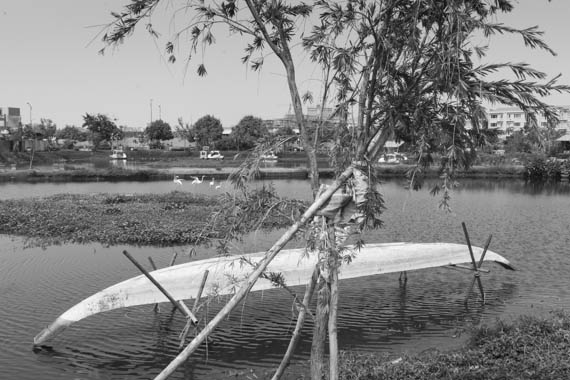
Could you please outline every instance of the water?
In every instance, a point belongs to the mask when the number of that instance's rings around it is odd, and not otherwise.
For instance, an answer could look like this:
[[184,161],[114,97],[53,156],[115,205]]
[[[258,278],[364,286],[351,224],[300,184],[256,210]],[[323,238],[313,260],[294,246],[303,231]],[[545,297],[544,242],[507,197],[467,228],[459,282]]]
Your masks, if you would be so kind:
[[[569,293],[570,188],[566,183],[537,188],[518,181],[466,181],[452,196],[452,213],[445,213],[438,208],[438,199],[429,195],[426,190],[411,193],[404,190],[398,180],[381,185],[388,208],[382,216],[386,228],[366,234],[369,242],[411,241],[420,242],[444,241],[460,243],[464,241],[461,222],[466,221],[474,245],[482,246],[490,232],[494,235],[490,249],[507,257],[517,268],[518,272],[508,272],[495,265],[487,264],[492,273],[482,276],[488,302],[482,306],[474,293],[467,310],[462,303],[471,280],[469,273],[437,268],[409,273],[406,287],[401,287],[395,274],[342,281],[339,317],[340,348],[371,352],[387,352],[394,356],[434,348],[456,347],[463,343],[468,327],[481,323],[492,324],[497,317],[509,320],[523,314],[545,314],[554,309],[569,309]],[[175,251],[179,253],[179,262],[190,260],[184,248],[162,248],[112,247],[68,245],[58,247],[23,249],[21,240],[0,236],[0,318],[4,323],[0,335],[0,379],[129,379],[152,378],[177,355],[178,335],[185,323],[179,314],[172,314],[170,305],[162,304],[158,313],[146,306],[108,312],[85,319],[72,326],[51,342],[51,349],[32,352],[32,337],[65,310],[87,296],[115,283],[139,273],[120,253],[125,248],[144,264],[151,255],[159,267],[166,266]],[[247,378],[252,367],[260,378],[276,366],[285,350],[295,323],[291,297],[285,291],[278,289],[250,295],[212,335],[208,346],[203,346],[172,379]],[[160,182],[0,184],[0,199],[47,195],[64,192],[79,193],[103,192],[122,193],[168,192],[174,189],[207,193],[214,191],[208,185],[176,187],[170,180]],[[281,180],[273,182],[279,193],[309,199],[309,184],[305,181]],[[239,249],[245,252],[260,251],[268,247],[280,234],[276,233],[250,236]],[[309,357],[311,324],[309,320],[295,359],[297,372]],[[202,320],[210,319],[224,303],[212,302],[201,315]],[[208,257],[213,253],[201,248],[194,260]]]

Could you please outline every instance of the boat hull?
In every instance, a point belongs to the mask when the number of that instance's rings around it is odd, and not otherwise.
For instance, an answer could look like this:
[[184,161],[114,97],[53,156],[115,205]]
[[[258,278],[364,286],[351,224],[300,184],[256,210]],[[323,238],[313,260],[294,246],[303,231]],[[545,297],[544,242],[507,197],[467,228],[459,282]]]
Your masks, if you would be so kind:
[[[339,273],[339,278],[344,279],[427,268],[465,263],[471,261],[467,245],[443,243],[415,244],[411,243],[391,243],[389,244],[369,244],[356,251],[354,260],[350,263],[342,266]],[[262,252],[240,256],[220,257],[190,262],[149,272],[171,295],[175,300],[190,299],[199,292],[204,271],[209,272],[203,295],[225,295],[234,293],[253,270],[251,264],[258,263],[266,254]],[[164,302],[169,301],[146,276],[140,275],[107,288],[85,299],[69,309],[61,315],[49,326],[34,338],[34,344],[40,345],[71,324],[89,316],[99,313],[120,308]],[[303,249],[282,250],[268,266],[267,272],[278,272],[282,274],[286,284],[292,286],[308,284],[317,259],[315,254],[307,255]],[[514,269],[507,259],[491,251],[487,251],[485,261],[494,261],[507,269]],[[268,279],[258,278],[251,291],[259,291],[275,287]],[[474,260],[479,261],[483,250],[478,247],[473,247]]]

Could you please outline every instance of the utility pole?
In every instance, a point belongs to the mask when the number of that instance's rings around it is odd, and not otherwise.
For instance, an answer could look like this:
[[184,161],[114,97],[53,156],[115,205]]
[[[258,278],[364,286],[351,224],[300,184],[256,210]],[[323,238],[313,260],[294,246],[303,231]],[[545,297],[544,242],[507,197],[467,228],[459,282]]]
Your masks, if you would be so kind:
[[162,120],[161,115],[161,105],[157,106],[159,107],[159,120]]
[[152,116],[153,111],[153,107],[152,102],[153,104],[153,100],[151,97],[150,102],[150,124],[152,124],[153,118],[153,114]]

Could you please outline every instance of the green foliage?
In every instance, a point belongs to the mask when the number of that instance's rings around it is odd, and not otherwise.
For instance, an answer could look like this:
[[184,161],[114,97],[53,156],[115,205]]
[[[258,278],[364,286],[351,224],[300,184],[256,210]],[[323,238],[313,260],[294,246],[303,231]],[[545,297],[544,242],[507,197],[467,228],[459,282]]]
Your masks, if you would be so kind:
[[156,141],[169,140],[174,138],[171,127],[169,124],[161,120],[155,120],[147,126],[144,132],[148,139],[152,141]]
[[42,137],[49,140],[56,136],[57,126],[51,119],[41,118],[39,128],[39,132],[41,133]]
[[385,355],[357,354],[343,351],[341,358],[341,378],[346,380],[375,379],[398,380],[417,379],[434,380],[438,379],[459,380],[467,379],[474,380],[495,380],[504,379],[541,380],[566,379],[570,378],[570,360],[567,353],[570,348],[570,317],[565,312],[554,312],[548,318],[530,317],[522,317],[511,324],[499,321],[493,327],[483,326],[475,329],[468,345],[462,350],[447,352],[434,351],[413,356],[405,355],[397,361],[391,360]]
[[[237,232],[244,233],[257,229],[281,228],[289,222],[284,213],[289,211],[286,201],[276,199],[273,191],[261,190],[256,195],[245,198],[234,208],[228,209],[228,198],[217,198],[176,191],[166,194],[95,194],[89,195],[61,194],[48,197],[0,201],[0,233],[28,237],[30,245],[44,245],[66,243],[91,243],[96,242],[106,245],[130,244],[135,245],[165,246],[207,243],[226,240]],[[251,217],[257,213],[263,213],[264,217],[262,222],[256,221]],[[244,223],[234,227],[228,218],[237,218]],[[274,201],[273,213],[268,212],[264,207]],[[291,201],[291,204],[299,206],[299,202]]]
[[[442,2],[438,1],[388,1],[381,4],[360,0],[344,2],[322,0],[316,3],[322,23],[313,27],[313,31],[304,38],[304,46],[311,51],[311,58],[331,70],[331,82],[335,84],[338,109],[357,104],[359,112],[352,140],[342,140],[345,145],[369,147],[368,159],[374,160],[384,142],[391,137],[403,141],[415,151],[418,165],[410,176],[411,181],[421,179],[421,171],[433,161],[428,157],[436,152],[446,159],[439,160],[442,173],[447,173],[446,181],[452,180],[456,169],[471,165],[476,147],[495,139],[487,129],[483,101],[516,106],[531,114],[542,112],[548,120],[556,120],[556,109],[542,102],[540,97],[550,92],[568,92],[569,86],[556,84],[557,77],[548,81],[545,74],[533,69],[527,64],[508,63],[496,64],[478,64],[474,57],[484,58],[486,49],[473,45],[471,36],[481,32],[488,36],[499,34],[520,35],[527,46],[553,52],[540,38],[541,34],[536,28],[516,29],[494,22],[496,14],[512,10],[511,1],[502,1],[499,6],[487,1]],[[517,80],[500,80],[488,79],[489,74],[505,71],[515,72]],[[363,148],[347,154],[353,157],[364,153]],[[347,29],[351,30],[347,42]]]
[[231,194],[225,194],[220,197],[220,205],[212,215],[208,225],[212,232],[208,235],[212,235],[217,231],[224,231],[218,236],[216,248],[219,254],[228,254],[232,242],[241,240],[246,233],[259,230],[271,230],[289,225],[295,216],[299,215],[306,206],[305,202],[285,199],[277,196],[274,189],[270,186],[262,186],[261,188],[243,192],[239,195]]
[[560,180],[562,170],[570,170],[570,160],[561,161],[553,159],[546,159],[539,157],[530,161],[525,164],[525,178],[531,181]]
[[107,115],[101,114],[92,115],[87,113],[83,117],[84,121],[82,127],[86,128],[91,134],[94,147],[97,148],[102,141],[111,141],[114,139],[120,139],[123,137],[123,133],[111,119]]
[[235,140],[238,150],[245,149],[245,150],[253,148],[260,139],[268,136],[268,130],[263,124],[263,119],[249,115],[242,118],[237,125],[232,128],[231,138]]
[[191,126],[187,123],[185,123],[183,119],[180,117],[179,119],[178,117],[175,133],[176,136],[189,142],[193,142],[194,138]]
[[82,130],[79,128],[74,126],[66,125],[63,129],[57,130],[56,135],[55,135],[57,139],[64,139],[78,141],[86,141],[88,137],[86,131]]
[[531,143],[527,137],[523,130],[519,130],[512,133],[506,137],[505,142],[505,151],[509,153],[515,153],[519,152],[524,153],[531,153],[532,149]]
[[192,132],[195,140],[199,146],[207,146],[214,147],[216,142],[222,138],[223,131],[223,127],[220,120],[211,115],[206,115],[196,121],[192,127]]

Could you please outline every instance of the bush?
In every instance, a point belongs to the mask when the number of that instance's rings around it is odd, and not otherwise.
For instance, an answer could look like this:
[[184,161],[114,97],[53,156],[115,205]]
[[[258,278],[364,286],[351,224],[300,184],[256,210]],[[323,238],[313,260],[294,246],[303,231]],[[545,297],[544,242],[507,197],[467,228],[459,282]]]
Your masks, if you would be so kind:
[[559,180],[561,177],[561,171],[570,169],[570,161],[568,160],[553,159],[553,158],[547,160],[543,158],[537,158],[530,161],[525,165],[526,173],[526,178],[532,181],[547,180]]

